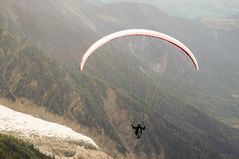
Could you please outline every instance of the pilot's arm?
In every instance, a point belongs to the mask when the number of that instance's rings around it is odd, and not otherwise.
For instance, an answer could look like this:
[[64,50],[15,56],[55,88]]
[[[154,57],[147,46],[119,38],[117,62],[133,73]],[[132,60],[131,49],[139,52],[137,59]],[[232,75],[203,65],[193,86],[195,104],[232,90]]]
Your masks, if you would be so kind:
[[131,123],[132,128],[135,129],[136,129],[136,126],[133,124],[135,124],[133,120]]

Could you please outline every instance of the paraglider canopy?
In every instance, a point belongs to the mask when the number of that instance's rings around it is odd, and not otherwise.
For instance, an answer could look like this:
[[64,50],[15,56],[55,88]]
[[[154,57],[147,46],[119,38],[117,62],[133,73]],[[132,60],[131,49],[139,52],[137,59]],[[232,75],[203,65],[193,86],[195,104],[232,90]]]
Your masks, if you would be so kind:
[[181,50],[189,57],[197,71],[199,70],[199,66],[197,61],[194,55],[190,50],[188,47],[187,47],[182,43],[176,39],[166,34],[151,30],[141,29],[127,29],[129,30],[124,30],[112,33],[112,34],[107,35],[104,37],[100,39],[91,45],[87,51],[84,54],[81,60],[80,69],[82,72],[85,64],[85,63],[90,55],[97,49],[106,43],[114,39],[130,36],[146,36],[163,40],[172,44]]

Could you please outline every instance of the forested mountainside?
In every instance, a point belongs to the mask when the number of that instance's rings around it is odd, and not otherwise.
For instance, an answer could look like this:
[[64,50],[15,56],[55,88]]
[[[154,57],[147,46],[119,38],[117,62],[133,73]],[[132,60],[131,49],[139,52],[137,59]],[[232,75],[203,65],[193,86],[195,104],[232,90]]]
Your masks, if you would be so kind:
[[[132,96],[125,91],[115,88],[110,88],[107,82],[100,81],[87,74],[73,75],[63,65],[59,65],[56,61],[44,54],[34,46],[28,45],[23,42],[17,42],[5,29],[1,29],[1,65],[1,71],[3,76],[1,76],[1,96],[14,100],[18,98],[24,98],[29,99],[40,105],[45,106],[48,110],[57,114],[62,115],[77,121],[81,124],[87,126],[98,133],[95,137],[103,135],[111,141],[101,140],[106,148],[109,146],[114,147],[120,153],[124,155],[131,153],[138,155],[142,152],[148,157],[158,156],[163,153],[168,158],[174,158],[177,156],[196,158],[203,155],[206,158],[219,158],[224,155],[228,155],[232,158],[238,155],[238,144],[237,131],[226,126],[211,118],[204,113],[176,98],[166,93],[162,93],[156,102],[161,107],[156,107],[148,114],[150,123],[147,126],[147,131],[144,135],[144,138],[133,147],[131,129],[129,126],[129,118],[127,115],[119,118],[120,114],[125,113],[137,116],[137,112],[143,106],[137,96]],[[125,103],[131,105],[132,107],[130,112],[124,107]],[[110,114],[111,109],[116,115]],[[107,102],[112,99],[114,102]],[[126,141],[131,140],[131,143]],[[106,144],[108,142],[113,144]],[[107,150],[112,153],[111,150]]]
[[[192,41],[196,37],[196,42],[208,35],[210,39],[214,37],[209,34],[210,29],[198,22],[198,26],[203,26],[203,30],[198,31],[197,27],[189,21],[171,17],[150,6],[121,3],[113,6],[109,5],[101,8],[85,1],[48,1],[47,5],[40,1],[15,3],[11,1],[2,1],[0,21],[2,25],[0,47],[1,45],[1,96],[13,100],[20,98],[25,98],[33,101],[37,104],[46,107],[49,111],[75,121],[91,129],[93,137],[99,141],[98,145],[111,155],[120,158],[124,156],[141,158],[160,158],[165,157],[166,159],[189,158],[217,159],[226,158],[236,159],[239,154],[239,146],[238,131],[225,125],[202,111],[200,106],[206,108],[207,102],[218,103],[214,98],[216,86],[220,85],[225,80],[218,79],[206,93],[195,91],[189,96],[190,90],[195,90],[204,85],[206,78],[206,85],[211,85],[210,81],[218,78],[214,76],[206,77],[202,75],[190,72],[191,65],[184,63],[179,63],[176,57],[167,54],[173,49],[160,44],[160,49],[166,52],[155,58],[146,58],[146,62],[138,61],[132,61],[132,59],[141,59],[146,56],[145,47],[141,51],[136,49],[134,51],[139,52],[139,56],[128,58],[128,53],[132,52],[125,42],[115,42],[119,45],[108,46],[100,51],[101,55],[92,58],[85,72],[81,73],[77,71],[80,56],[85,49],[101,35],[114,30],[129,27],[151,27],[156,30],[159,24],[161,32],[170,32],[167,26],[176,22],[183,31],[179,33],[175,30],[172,34],[177,37],[181,37],[188,28],[192,29],[193,38],[183,37],[189,44],[193,43],[191,47],[197,46]],[[125,75],[127,69],[122,61],[126,60],[129,63],[139,64],[147,70],[160,56],[166,69],[161,72],[162,80],[157,91],[150,95],[155,96],[154,102],[147,114],[147,129],[144,133],[142,139],[136,143],[129,123],[132,115],[136,120],[145,105],[142,101],[142,88],[137,89],[133,95],[129,93]],[[140,70],[135,69],[131,75],[139,78],[133,82],[140,86],[146,77],[140,74]],[[208,63],[214,68],[219,65],[210,63],[211,56],[204,61],[205,54],[201,55],[197,53],[201,65]],[[131,8],[133,20],[126,16],[127,14],[116,9],[119,8]],[[202,48],[207,48],[206,43],[201,43],[200,48],[195,49],[195,52],[203,52]],[[182,89],[187,83],[187,78],[192,83],[197,83],[196,87],[188,86]],[[171,79],[179,78],[180,85],[171,90],[177,84]],[[156,85],[154,78],[159,75],[152,75],[152,87]],[[161,14],[159,22],[153,20],[157,14]],[[143,25],[140,21],[139,16],[147,20]],[[151,48],[150,53],[156,55],[155,48]],[[156,43],[147,40],[144,45]],[[114,55],[118,56],[118,60],[110,58]],[[204,102],[200,101],[205,97],[210,97]],[[112,70],[105,71],[110,65]],[[234,59],[228,59],[234,64]],[[102,14],[93,14],[98,11]],[[225,90],[229,90],[230,84]],[[232,81],[237,82],[233,77]],[[76,17],[79,21],[74,21]],[[224,90],[224,86],[219,89]],[[215,95],[216,99],[220,97]]]
[[0,134],[0,158],[3,159],[16,158],[33,159],[51,159],[52,157],[47,156],[43,154],[36,149],[35,149],[33,145],[29,143],[26,143],[20,140],[9,136],[3,135]]

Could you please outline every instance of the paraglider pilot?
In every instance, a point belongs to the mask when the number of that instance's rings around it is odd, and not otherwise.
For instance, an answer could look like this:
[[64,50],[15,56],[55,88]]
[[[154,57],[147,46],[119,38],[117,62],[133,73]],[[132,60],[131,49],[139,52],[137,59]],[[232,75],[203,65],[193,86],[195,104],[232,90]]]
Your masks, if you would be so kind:
[[136,126],[134,121],[131,121],[131,125],[134,130],[135,128],[135,134],[138,140],[139,138],[140,140],[143,130],[145,130],[146,126],[145,128],[144,120],[141,124],[140,121]]

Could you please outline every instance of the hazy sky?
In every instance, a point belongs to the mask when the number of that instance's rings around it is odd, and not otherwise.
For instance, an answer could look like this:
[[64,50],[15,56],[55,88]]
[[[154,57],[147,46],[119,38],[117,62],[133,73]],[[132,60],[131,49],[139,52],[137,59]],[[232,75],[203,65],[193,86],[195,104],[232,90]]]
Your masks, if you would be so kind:
[[96,0],[94,1],[100,4],[117,2],[124,1],[133,2],[148,3],[156,6],[162,10],[163,11],[169,13],[167,14],[175,15],[187,18],[196,19],[194,18],[209,17],[223,17],[230,16],[235,14],[239,14],[239,0]]

